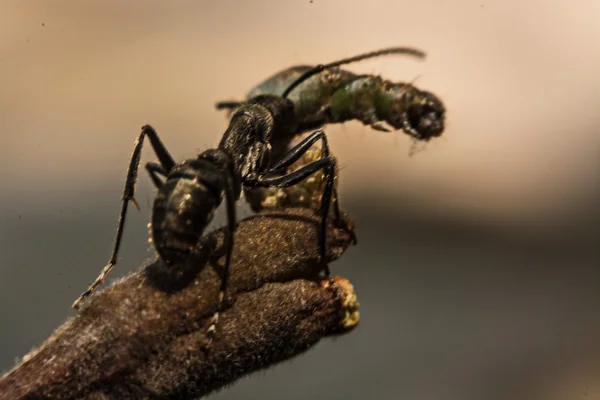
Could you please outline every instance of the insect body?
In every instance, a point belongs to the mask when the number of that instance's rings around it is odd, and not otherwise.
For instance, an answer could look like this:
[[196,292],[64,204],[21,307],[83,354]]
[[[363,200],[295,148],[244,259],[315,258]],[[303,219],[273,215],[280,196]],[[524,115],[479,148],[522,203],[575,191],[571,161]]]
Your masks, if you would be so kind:
[[[334,66],[324,66],[321,72],[302,81],[302,77],[319,67],[295,66],[284,70],[268,78],[249,92],[248,98],[266,94],[287,97],[294,103],[298,134],[328,123],[340,123],[355,119],[378,130],[389,131],[386,124],[395,129],[401,129],[416,140],[425,141],[441,135],[444,129],[445,107],[439,98],[432,93],[418,89],[410,83],[394,83],[374,75],[358,75]],[[216,107],[220,109],[236,107],[240,102],[219,102]],[[420,58],[425,54],[417,50],[405,53]]]
[[[130,201],[139,208],[134,198],[134,191],[143,143],[147,136],[159,161],[147,163],[146,168],[158,191],[153,204],[151,232],[157,253],[167,266],[172,266],[183,261],[193,252],[216,209],[225,198],[227,216],[227,229],[224,242],[226,253],[223,275],[219,297],[219,310],[224,299],[236,228],[235,203],[243,189],[247,191],[258,188],[281,188],[293,186],[315,173],[323,172],[324,189],[320,201],[319,214],[321,219],[319,240],[321,260],[325,261],[326,227],[330,206],[333,205],[334,219],[340,226],[345,227],[341,218],[337,195],[334,188],[335,160],[330,154],[325,133],[321,130],[315,131],[288,151],[287,146],[298,131],[299,124],[294,109],[294,102],[286,98],[289,91],[305,80],[327,68],[383,54],[415,51],[407,48],[393,48],[370,53],[325,65],[320,65],[304,73],[284,91],[283,95],[258,95],[246,102],[237,104],[229,125],[217,148],[204,151],[195,158],[176,164],[154,129],[148,125],[144,126],[137,140],[130,160],[118,223],[116,238],[111,258],[98,277],[86,291],[73,304],[74,309],[103,282],[110,271],[116,264],[128,205]],[[320,158],[289,172],[288,168],[304,156],[317,141],[322,141]],[[210,328],[213,333],[219,315],[217,311]],[[324,273],[329,274],[327,266]]]
[[[335,160],[330,156],[324,132],[319,129],[292,149],[276,163],[270,163],[271,139],[275,136],[281,136],[290,129],[289,122],[293,120],[293,104],[288,100],[274,96],[260,96],[238,108],[232,116],[229,126],[217,148],[204,151],[195,158],[176,164],[154,129],[148,125],[144,126],[137,140],[130,160],[118,223],[116,239],[111,258],[98,277],[86,291],[73,304],[74,309],[103,282],[110,271],[116,264],[128,205],[131,200],[137,206],[134,196],[134,188],[144,139],[148,138],[159,161],[146,164],[146,168],[158,191],[153,204],[151,235],[158,254],[167,266],[172,266],[185,260],[196,247],[215,210],[224,198],[227,211],[227,230],[224,242],[226,253],[221,289],[219,297],[219,308],[224,298],[233,246],[234,233],[236,225],[235,203],[243,189],[267,187],[288,187],[296,184],[316,172],[323,171],[326,176],[320,210],[321,219],[320,236],[321,258],[325,258],[326,222],[334,191]],[[293,164],[318,140],[323,140],[321,158],[292,172],[285,171]],[[341,220],[337,197],[333,197],[334,216],[341,225]],[[218,318],[217,313],[211,326],[212,332]]]

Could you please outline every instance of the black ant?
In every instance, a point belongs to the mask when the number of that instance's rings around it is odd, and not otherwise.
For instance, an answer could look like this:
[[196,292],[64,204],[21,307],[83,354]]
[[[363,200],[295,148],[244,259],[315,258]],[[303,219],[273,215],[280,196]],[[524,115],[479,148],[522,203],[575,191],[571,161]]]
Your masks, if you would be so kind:
[[[115,242],[110,260],[93,283],[73,304],[73,308],[78,309],[81,302],[101,285],[110,271],[116,265],[129,201],[139,208],[134,198],[134,190],[144,140],[147,136],[160,163],[148,162],[145,167],[158,191],[154,200],[151,221],[151,235],[158,255],[168,267],[182,262],[194,251],[204,231],[224,197],[227,211],[227,229],[224,241],[226,255],[218,302],[218,310],[213,318],[209,333],[214,332],[227,287],[236,226],[236,214],[235,205],[243,189],[293,186],[318,171],[323,171],[325,184],[319,210],[321,221],[319,229],[320,258],[325,264],[326,256],[326,229],[330,206],[333,200],[334,219],[339,226],[346,227],[341,217],[339,203],[334,186],[336,160],[330,154],[326,136],[323,130],[317,130],[280,157],[271,157],[273,140],[293,136],[296,131],[296,122],[293,102],[282,96],[262,95],[240,105],[233,114],[229,125],[217,148],[204,151],[195,158],[176,163],[160,139],[156,131],[149,125],[144,126],[136,142],[131,156],[124,189]],[[285,169],[295,163],[319,140],[322,141],[321,158],[290,173]],[[375,52],[345,60],[336,64],[352,62],[382,54],[407,51],[396,48]],[[317,66],[312,74],[319,73],[325,66]],[[325,274],[329,276],[329,268],[324,265]]]

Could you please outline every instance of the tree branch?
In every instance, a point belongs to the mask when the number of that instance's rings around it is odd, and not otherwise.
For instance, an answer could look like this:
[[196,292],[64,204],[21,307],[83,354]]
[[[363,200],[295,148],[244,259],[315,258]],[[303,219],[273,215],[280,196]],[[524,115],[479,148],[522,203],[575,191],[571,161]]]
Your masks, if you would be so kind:
[[[161,261],[155,261],[91,297],[76,317],[70,318],[38,349],[27,355],[19,365],[0,379],[0,399],[171,399],[189,399],[203,396],[232,382],[244,375],[302,353],[326,336],[346,332],[358,324],[358,307],[352,286],[347,280],[340,278],[321,280],[317,234],[317,217],[307,208],[263,212],[240,222],[235,237],[236,241],[226,302],[214,339],[207,339],[206,332],[210,319],[216,308],[220,279],[218,263],[223,237],[223,228],[209,234],[197,253],[185,264],[169,271]],[[328,232],[328,262],[337,259],[351,243],[349,232],[330,226]]]

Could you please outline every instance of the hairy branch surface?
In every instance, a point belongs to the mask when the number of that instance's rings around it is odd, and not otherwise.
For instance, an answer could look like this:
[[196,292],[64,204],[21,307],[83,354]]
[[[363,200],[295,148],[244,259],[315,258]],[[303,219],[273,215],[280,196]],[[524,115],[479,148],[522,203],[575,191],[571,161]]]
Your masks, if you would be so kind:
[[[231,383],[242,376],[302,353],[318,342],[321,338],[346,332],[358,324],[358,304],[351,284],[343,278],[322,279],[317,236],[318,217],[309,209],[286,209],[264,212],[241,221],[235,235],[235,245],[225,306],[214,339],[208,339],[206,332],[216,308],[220,279],[221,247],[224,229],[220,229],[208,234],[196,253],[183,265],[168,270],[161,261],[155,261],[92,296],[75,317],[69,319],[46,341],[0,379],[0,399],[191,399],[200,397]],[[352,242],[349,232],[330,226],[328,230],[328,262],[339,258]]]

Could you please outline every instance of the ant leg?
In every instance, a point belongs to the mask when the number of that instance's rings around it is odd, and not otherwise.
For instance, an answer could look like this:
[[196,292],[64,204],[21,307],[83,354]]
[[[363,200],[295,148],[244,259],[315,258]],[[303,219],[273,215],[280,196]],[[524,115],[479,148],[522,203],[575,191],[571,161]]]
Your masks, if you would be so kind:
[[[142,141],[144,136],[147,136],[150,141],[152,147],[161,165],[167,173],[175,166],[175,162],[162,142],[153,127],[149,125],[144,125],[140,134],[140,138],[138,140]],[[139,159],[138,164],[139,166]]]
[[163,175],[161,176],[165,177],[169,174],[160,164],[153,162],[148,162],[145,167],[150,176],[151,179],[156,187],[157,188],[161,188],[164,183],[159,177],[158,175]]
[[[249,188],[262,187],[287,187],[295,185],[309,176],[321,170],[325,170],[325,176],[326,184],[324,189],[319,211],[321,218],[320,235],[319,239],[321,260],[325,264],[326,249],[326,245],[327,219],[329,212],[333,190],[335,174],[335,167],[336,163],[334,158],[329,156],[313,162],[291,173],[274,177],[267,177],[268,173],[255,176],[251,178],[245,177],[243,184]],[[329,277],[329,267],[325,265],[325,274]]]
[[230,110],[239,107],[242,103],[243,102],[235,101],[222,101],[216,103],[215,106],[217,110],[229,109]]
[[[274,167],[267,172],[268,175],[274,172],[282,172],[281,170],[291,165],[298,160],[301,156],[305,154],[316,141],[322,140],[321,158],[330,157],[330,152],[326,134],[321,128],[308,136],[300,142],[281,158]],[[334,215],[335,219],[338,224],[342,224],[342,221],[337,190],[334,185],[332,195],[333,199]],[[354,243],[358,242],[353,232],[352,235],[352,240]]]
[[269,171],[270,172],[279,171],[291,165],[299,159],[309,150],[311,146],[319,140],[323,140],[322,147],[322,157],[326,157],[330,154],[326,135],[322,128],[312,133],[297,144],[284,155]]
[[144,138],[148,136],[155,153],[159,160],[162,167],[167,172],[171,170],[175,164],[174,160],[160,140],[154,129],[148,125],[145,125],[135,143],[133,152],[130,159],[125,186],[122,197],[122,205],[118,220],[117,232],[112,254],[108,264],[103,269],[100,274],[87,290],[80,295],[72,305],[73,309],[78,309],[81,302],[95,291],[104,281],[111,270],[116,264],[123,231],[126,214],[129,202],[130,200],[139,211],[139,205],[134,197],[134,190],[140,161]]
[[226,292],[229,275],[229,269],[232,256],[234,241],[234,234],[236,227],[236,202],[233,190],[233,179],[227,172],[225,175],[226,180],[225,191],[226,208],[228,228],[225,234],[224,241],[226,248],[226,256],[218,299],[217,310],[213,316],[208,331],[208,335],[212,336],[216,333],[216,329]]

